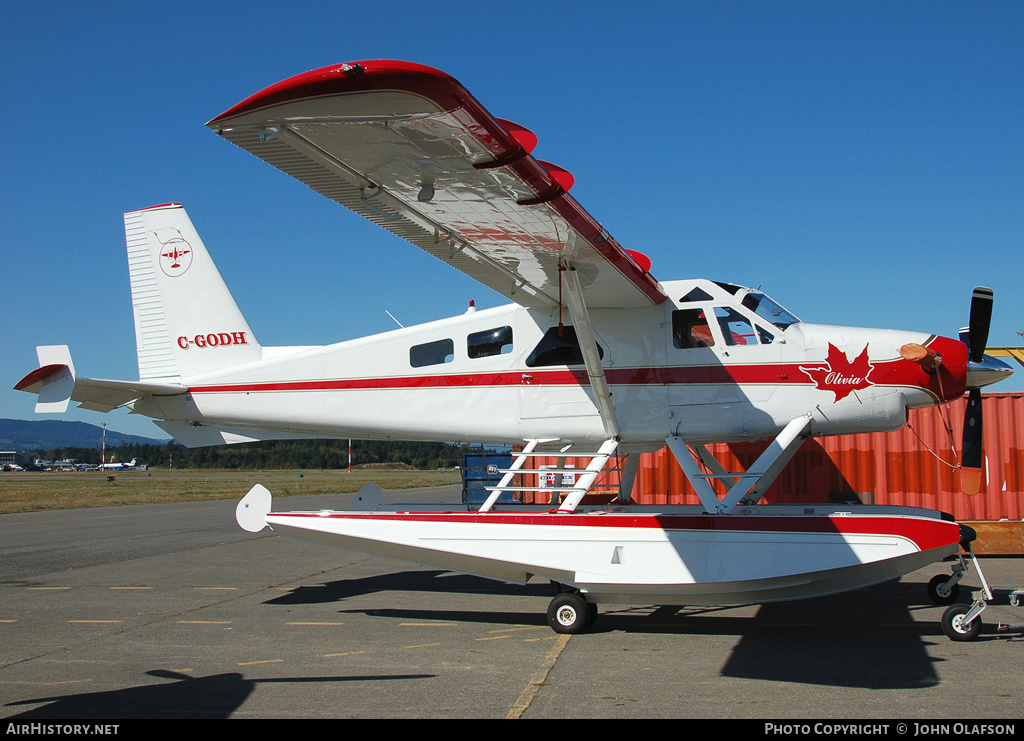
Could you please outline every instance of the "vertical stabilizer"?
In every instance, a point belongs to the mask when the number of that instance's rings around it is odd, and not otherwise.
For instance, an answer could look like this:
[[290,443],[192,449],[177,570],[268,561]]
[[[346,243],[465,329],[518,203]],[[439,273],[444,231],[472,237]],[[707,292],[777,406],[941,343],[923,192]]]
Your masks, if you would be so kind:
[[179,204],[167,204],[128,213],[124,216],[140,379],[173,382],[196,375],[259,360],[262,351],[183,207]]

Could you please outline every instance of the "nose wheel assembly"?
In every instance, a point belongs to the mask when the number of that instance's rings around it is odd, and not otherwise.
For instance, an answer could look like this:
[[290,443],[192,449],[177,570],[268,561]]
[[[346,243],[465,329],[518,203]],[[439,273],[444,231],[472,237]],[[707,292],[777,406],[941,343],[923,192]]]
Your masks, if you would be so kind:
[[[953,641],[973,641],[979,634],[982,627],[981,613],[997,598],[1006,598],[1011,607],[1018,608],[1024,594],[1024,589],[1004,590],[992,590],[984,576],[970,542],[974,538],[971,530],[971,537],[966,537],[961,542],[961,546],[974,566],[981,581],[982,589],[973,591],[971,595],[973,600],[971,604],[957,603],[960,591],[959,582],[968,569],[967,560],[962,552],[958,561],[953,567],[953,574],[948,577],[939,575],[930,580],[927,589],[930,599],[935,603],[949,605],[942,615],[941,623],[944,634]],[[1005,623],[999,622],[998,631],[1024,631],[1024,622]]]

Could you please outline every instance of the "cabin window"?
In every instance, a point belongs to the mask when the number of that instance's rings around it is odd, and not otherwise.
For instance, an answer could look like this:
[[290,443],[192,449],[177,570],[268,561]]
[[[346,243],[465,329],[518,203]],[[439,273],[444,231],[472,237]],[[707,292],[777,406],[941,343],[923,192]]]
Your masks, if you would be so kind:
[[749,319],[733,309],[726,307],[715,307],[714,311],[719,323],[727,345],[739,346],[746,345],[757,345],[758,341],[752,324]]
[[454,361],[454,344],[452,339],[445,339],[410,347],[410,363],[412,367],[420,367],[448,363]]
[[672,322],[673,342],[675,347],[685,349],[708,347],[714,346],[714,339],[709,326],[705,311],[701,309],[685,309],[672,311]]
[[[536,347],[530,354],[526,361],[527,367],[537,367],[561,365],[578,365],[584,363],[583,355],[574,327],[570,325],[563,325],[560,337],[558,326],[550,328]],[[598,344],[599,356],[603,358],[603,348]]]
[[512,329],[509,325],[470,334],[467,339],[467,347],[468,357],[472,359],[510,353],[513,347],[512,336]]

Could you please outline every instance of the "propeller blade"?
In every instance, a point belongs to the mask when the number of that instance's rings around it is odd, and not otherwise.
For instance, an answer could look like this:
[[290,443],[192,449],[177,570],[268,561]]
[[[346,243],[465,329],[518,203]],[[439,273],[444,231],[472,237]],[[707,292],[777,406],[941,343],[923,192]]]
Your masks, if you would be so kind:
[[968,344],[970,352],[970,361],[977,363],[982,361],[988,338],[993,304],[993,291],[989,288],[980,286],[975,288],[972,297],[970,315]]
[[979,493],[981,488],[981,477],[983,460],[982,439],[983,433],[982,398],[980,389],[974,389],[969,392],[968,402],[965,412],[962,451],[962,484],[965,494],[972,495]]

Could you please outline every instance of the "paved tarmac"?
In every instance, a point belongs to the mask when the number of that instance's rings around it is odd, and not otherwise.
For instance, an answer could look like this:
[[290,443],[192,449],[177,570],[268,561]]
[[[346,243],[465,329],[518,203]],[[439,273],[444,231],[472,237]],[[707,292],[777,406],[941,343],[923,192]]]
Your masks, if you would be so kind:
[[[843,595],[774,605],[704,608],[604,605],[592,632],[570,638],[552,633],[543,617],[551,594],[547,584],[509,585],[238,529],[229,501],[0,515],[0,716],[9,720],[56,718],[109,720],[139,718],[485,718],[1016,719],[1024,706],[1020,668],[1024,642],[1020,633],[996,632],[996,623],[1024,621],[1024,609],[995,604],[986,609],[982,634],[973,642],[951,642],[940,630],[941,607],[929,604],[924,586],[934,573],[948,573],[948,565],[938,564],[895,582]],[[987,557],[981,564],[994,587],[1024,587],[1024,559]],[[458,501],[457,488],[387,492],[385,502]],[[277,501],[275,509],[345,508],[352,495]],[[972,570],[964,597],[980,583]]]

